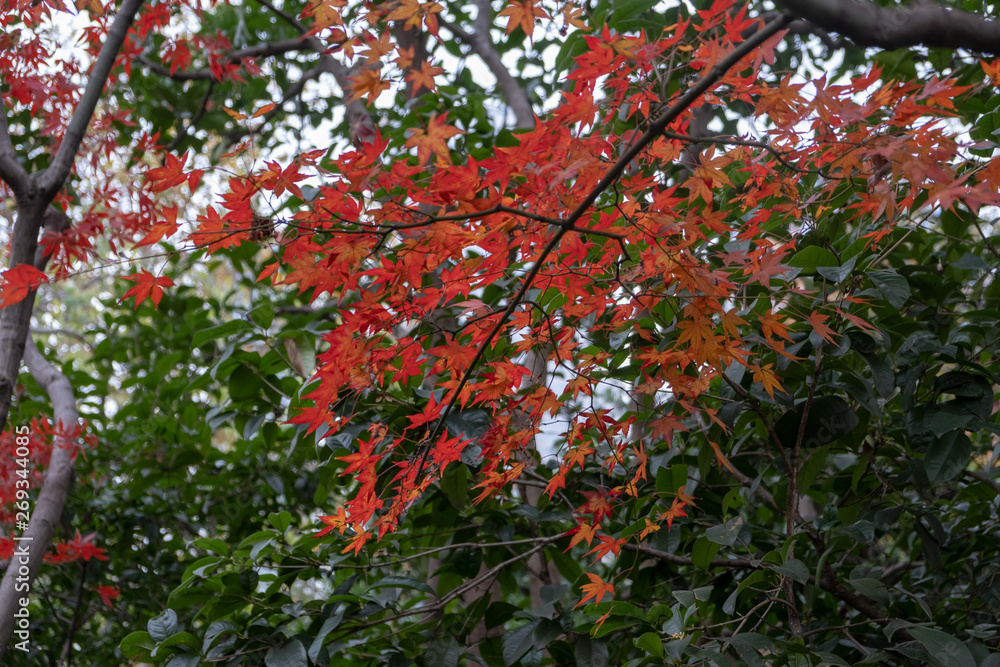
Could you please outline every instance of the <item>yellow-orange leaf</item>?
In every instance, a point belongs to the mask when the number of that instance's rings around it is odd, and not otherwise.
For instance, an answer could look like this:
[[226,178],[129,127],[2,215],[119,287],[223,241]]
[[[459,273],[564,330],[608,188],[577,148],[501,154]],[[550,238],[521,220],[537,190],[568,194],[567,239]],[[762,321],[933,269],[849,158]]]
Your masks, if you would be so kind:
[[506,34],[510,34],[516,27],[520,26],[525,34],[532,40],[534,25],[536,18],[550,18],[547,12],[536,6],[534,0],[514,0],[506,8],[499,12],[498,16],[507,16],[508,20]]
[[438,116],[431,116],[426,129],[414,129],[405,144],[406,148],[417,147],[418,162],[422,166],[429,160],[432,154],[436,157],[436,161],[440,165],[450,164],[450,152],[447,145],[447,140],[452,137],[463,133],[455,127],[445,124],[448,113]]
[[575,608],[585,604],[589,600],[593,599],[595,603],[600,602],[606,592],[614,596],[614,589],[613,585],[605,582],[602,578],[595,574],[588,572],[586,574],[592,583],[582,585],[581,590],[585,593],[584,597],[573,607]]
[[353,92],[350,102],[368,95],[368,105],[372,104],[382,91],[390,88],[390,83],[381,78],[381,68],[365,68],[356,76],[350,78],[353,83]]
[[781,387],[776,375],[771,369],[774,364],[766,364],[763,368],[755,364],[750,366],[753,373],[753,381],[761,383],[764,389],[773,400],[774,390],[784,391]]

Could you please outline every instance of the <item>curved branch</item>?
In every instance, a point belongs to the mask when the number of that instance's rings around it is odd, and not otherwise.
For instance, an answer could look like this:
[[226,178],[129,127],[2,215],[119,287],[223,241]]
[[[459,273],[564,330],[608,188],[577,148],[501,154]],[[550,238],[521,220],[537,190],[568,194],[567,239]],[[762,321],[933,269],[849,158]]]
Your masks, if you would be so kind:
[[132,23],[144,0],[124,0],[110,29],[105,42],[92,69],[84,92],[72,116],[61,143],[49,168],[37,178],[36,184],[46,205],[62,187],[68,175],[97,105],[104,92],[105,85]]
[[30,177],[18,160],[13,145],[9,132],[6,116],[6,109],[0,98],[0,179],[10,187],[16,199],[24,194],[30,186]]
[[528,95],[503,63],[490,34],[493,22],[493,12],[489,0],[476,0],[477,14],[475,21],[475,33],[469,33],[458,26],[446,21],[439,21],[460,41],[468,45],[489,69],[497,80],[497,84],[503,94],[505,100],[515,116],[517,129],[529,129],[535,127],[535,114]]
[[959,48],[993,54],[1000,54],[1000,22],[962,10],[948,8],[933,2],[917,2],[909,5],[887,8],[878,6],[871,2],[857,2],[853,0],[778,0],[778,4],[790,12],[824,29],[836,32],[863,46],[872,46],[890,50],[920,45],[955,49]]
[[[66,437],[57,435],[54,440],[49,464],[43,485],[32,510],[29,524],[19,543],[28,547],[27,582],[29,587],[36,577],[55,532],[75,476],[74,464],[76,444]],[[44,358],[33,342],[25,347],[24,360],[32,376],[43,388],[49,396],[53,407],[54,420],[58,426],[57,432],[70,433],[79,425],[76,401],[71,383],[63,374]],[[21,569],[11,563],[0,585],[0,656],[5,652],[14,628],[14,613],[21,597],[26,597],[26,593],[16,591],[15,586],[21,577]]]

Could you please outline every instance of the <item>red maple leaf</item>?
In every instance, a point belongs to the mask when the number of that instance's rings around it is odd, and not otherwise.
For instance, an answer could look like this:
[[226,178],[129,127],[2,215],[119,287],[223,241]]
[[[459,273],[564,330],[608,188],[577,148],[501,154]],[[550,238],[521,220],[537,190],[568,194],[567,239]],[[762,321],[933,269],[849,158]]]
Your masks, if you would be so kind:
[[113,586],[107,585],[101,585],[96,589],[104,604],[109,607],[113,607],[113,600],[116,600],[120,595],[120,590]]
[[172,286],[176,284],[168,277],[157,277],[143,269],[139,272],[122,278],[137,283],[131,288],[119,299],[120,303],[131,296],[135,296],[135,308],[149,297],[157,309],[163,295],[163,288]]
[[149,170],[146,175],[147,182],[152,192],[160,192],[181,184],[187,182],[192,191],[196,188],[203,174],[203,170],[195,170],[185,173],[184,166],[188,157],[188,151],[182,156],[178,158],[168,152],[165,156],[165,162],[163,166]]
[[20,264],[2,273],[4,281],[0,290],[0,308],[4,308],[24,300],[28,294],[42,284],[48,282],[48,278],[43,272],[28,264]]

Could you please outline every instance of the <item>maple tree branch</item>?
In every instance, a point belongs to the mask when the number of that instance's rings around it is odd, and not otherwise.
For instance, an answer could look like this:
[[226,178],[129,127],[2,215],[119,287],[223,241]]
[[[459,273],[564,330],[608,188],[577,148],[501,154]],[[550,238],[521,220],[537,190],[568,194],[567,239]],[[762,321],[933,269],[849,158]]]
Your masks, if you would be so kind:
[[[517,293],[510,300],[501,317],[482,342],[456,388],[453,392],[427,441],[433,445],[443,432],[447,419],[476,368],[485,355],[492,341],[524,298],[548,257],[555,249],[565,235],[590,208],[601,194],[620,178],[632,160],[661,134],[663,130],[693,104],[719,80],[725,73],[755,48],[778,32],[794,18],[790,15],[784,14],[759,30],[719,61],[669,108],[652,121],[642,136],[625,151],[591,191],[559,225],[549,242],[543,247]],[[429,446],[424,452],[416,476],[421,474],[430,450]]]
[[36,185],[43,200],[47,205],[62,187],[69,174],[98,102],[104,93],[104,89],[119,52],[126,39],[129,30],[144,0],[125,0],[118,9],[116,18],[108,31],[106,39],[92,68],[83,94],[75,109],[51,164],[36,180]]
[[530,557],[564,536],[559,535],[539,539],[538,544],[529,550],[511,557],[452,590],[431,604],[412,608],[401,612],[387,618],[370,621],[343,628],[346,632],[339,637],[344,637],[354,632],[379,625],[386,624],[399,619],[419,614],[425,614],[444,608],[449,603],[467,591],[498,575],[505,567]]
[[[309,43],[310,40],[298,37],[274,42],[265,42],[249,47],[228,52],[224,57],[225,62],[236,64],[247,58],[280,56],[289,53],[303,51],[316,51],[315,47]],[[169,68],[144,56],[140,56],[136,59],[155,73],[177,81],[217,80],[215,75],[209,67],[204,67],[192,70],[178,70],[172,73]]]
[[[30,188],[30,177],[18,160],[9,132],[5,107],[0,107],[0,177],[10,188],[16,198],[21,196]],[[2,99],[0,99],[0,105],[2,105]]]
[[945,7],[934,2],[921,2],[895,7],[881,7],[872,2],[858,2],[854,0],[778,0],[778,4],[790,12],[824,29],[844,35],[859,45],[878,47],[890,50],[920,45],[975,51],[1000,55],[1000,22],[962,10]]
[[963,474],[981,482],[989,487],[998,495],[1000,495],[1000,484],[985,474],[981,472],[965,470]]
[[[24,556],[16,550],[0,585],[0,657],[6,652],[14,627],[14,615],[18,600],[23,594],[15,590],[18,580],[30,584],[36,577],[54,535],[75,475],[74,464],[77,443],[57,434],[53,439],[52,451],[42,487],[32,510],[28,527],[22,535],[18,547],[24,547],[27,552]],[[66,376],[42,356],[32,340],[25,348],[23,358],[31,375],[48,394],[53,408],[53,420],[57,426],[57,432],[72,432],[78,425],[79,420],[73,388]]]
[[209,82],[206,91],[201,100],[198,111],[194,114],[186,125],[182,124],[176,136],[166,148],[166,152],[173,152],[189,134],[192,128],[194,128],[206,112],[211,95],[217,82],[213,80]]
[[503,63],[500,55],[490,36],[490,30],[493,26],[493,10],[489,0],[476,0],[477,15],[474,20],[475,32],[469,33],[453,23],[443,19],[439,19],[440,24],[448,29],[460,41],[468,45],[493,74],[508,106],[514,114],[517,128],[528,129],[535,127],[535,115],[529,96]]
[[[797,166],[788,161],[782,153],[766,142],[739,139],[735,137],[722,135],[710,136],[694,136],[676,133],[665,130],[661,133],[665,138],[694,143],[708,143],[759,148],[768,152],[776,158],[778,162],[788,169],[800,173],[818,174],[828,178],[832,178],[821,170],[806,169]],[[831,177],[839,179],[843,177]]]
[[[628,542],[622,546],[626,549],[677,565],[694,566],[693,558],[669,553],[645,545]],[[762,562],[744,558],[715,558],[710,561],[710,566],[737,569],[757,569],[761,566]]]
[[85,588],[86,577],[89,561],[79,561],[79,577],[75,599],[73,606],[74,612],[67,631],[60,659],[64,665],[70,665],[75,635],[82,623],[83,600]]

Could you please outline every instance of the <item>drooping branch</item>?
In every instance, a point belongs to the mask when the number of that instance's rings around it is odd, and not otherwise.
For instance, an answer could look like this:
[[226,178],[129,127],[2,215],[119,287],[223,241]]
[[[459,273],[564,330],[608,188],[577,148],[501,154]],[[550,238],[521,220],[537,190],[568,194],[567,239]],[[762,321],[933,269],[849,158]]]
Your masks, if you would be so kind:
[[[56,435],[52,447],[52,452],[42,488],[34,505],[29,524],[19,544],[28,545],[27,581],[28,585],[35,579],[54,535],[75,476],[74,463],[76,443],[62,435]],[[42,356],[33,342],[25,347],[24,360],[32,376],[48,394],[52,404],[57,433],[65,434],[72,433],[78,424],[78,414],[75,397],[71,383],[65,376]],[[21,570],[12,564],[0,584],[0,657],[5,651],[13,632],[17,600],[24,595],[15,590]]]
[[90,74],[85,90],[71,118],[56,154],[49,168],[37,178],[36,184],[46,207],[63,185],[70,172],[73,163],[97,105],[104,92],[105,85],[129,30],[144,0],[124,0],[110,29]]
[[[558,226],[556,231],[539,253],[517,293],[510,299],[506,308],[477,351],[447,403],[432,432],[425,442],[436,443],[442,432],[449,416],[491,343],[523,300],[547,258],[558,246],[562,239],[590,209],[600,195],[620,179],[632,161],[658,137],[670,123],[677,119],[746,55],[784,28],[794,18],[789,15],[782,15],[765,26],[748,39],[738,45],[726,56],[718,62],[693,85],[668,109],[651,121],[647,129],[620,157],[588,194]],[[418,468],[418,475],[422,472],[430,447],[425,449]]]
[[790,12],[826,30],[838,33],[863,46],[872,46],[890,50],[920,45],[975,51],[1000,55],[1000,22],[958,9],[948,8],[933,2],[921,2],[895,7],[881,7],[871,2],[850,0],[778,0],[778,4]]

